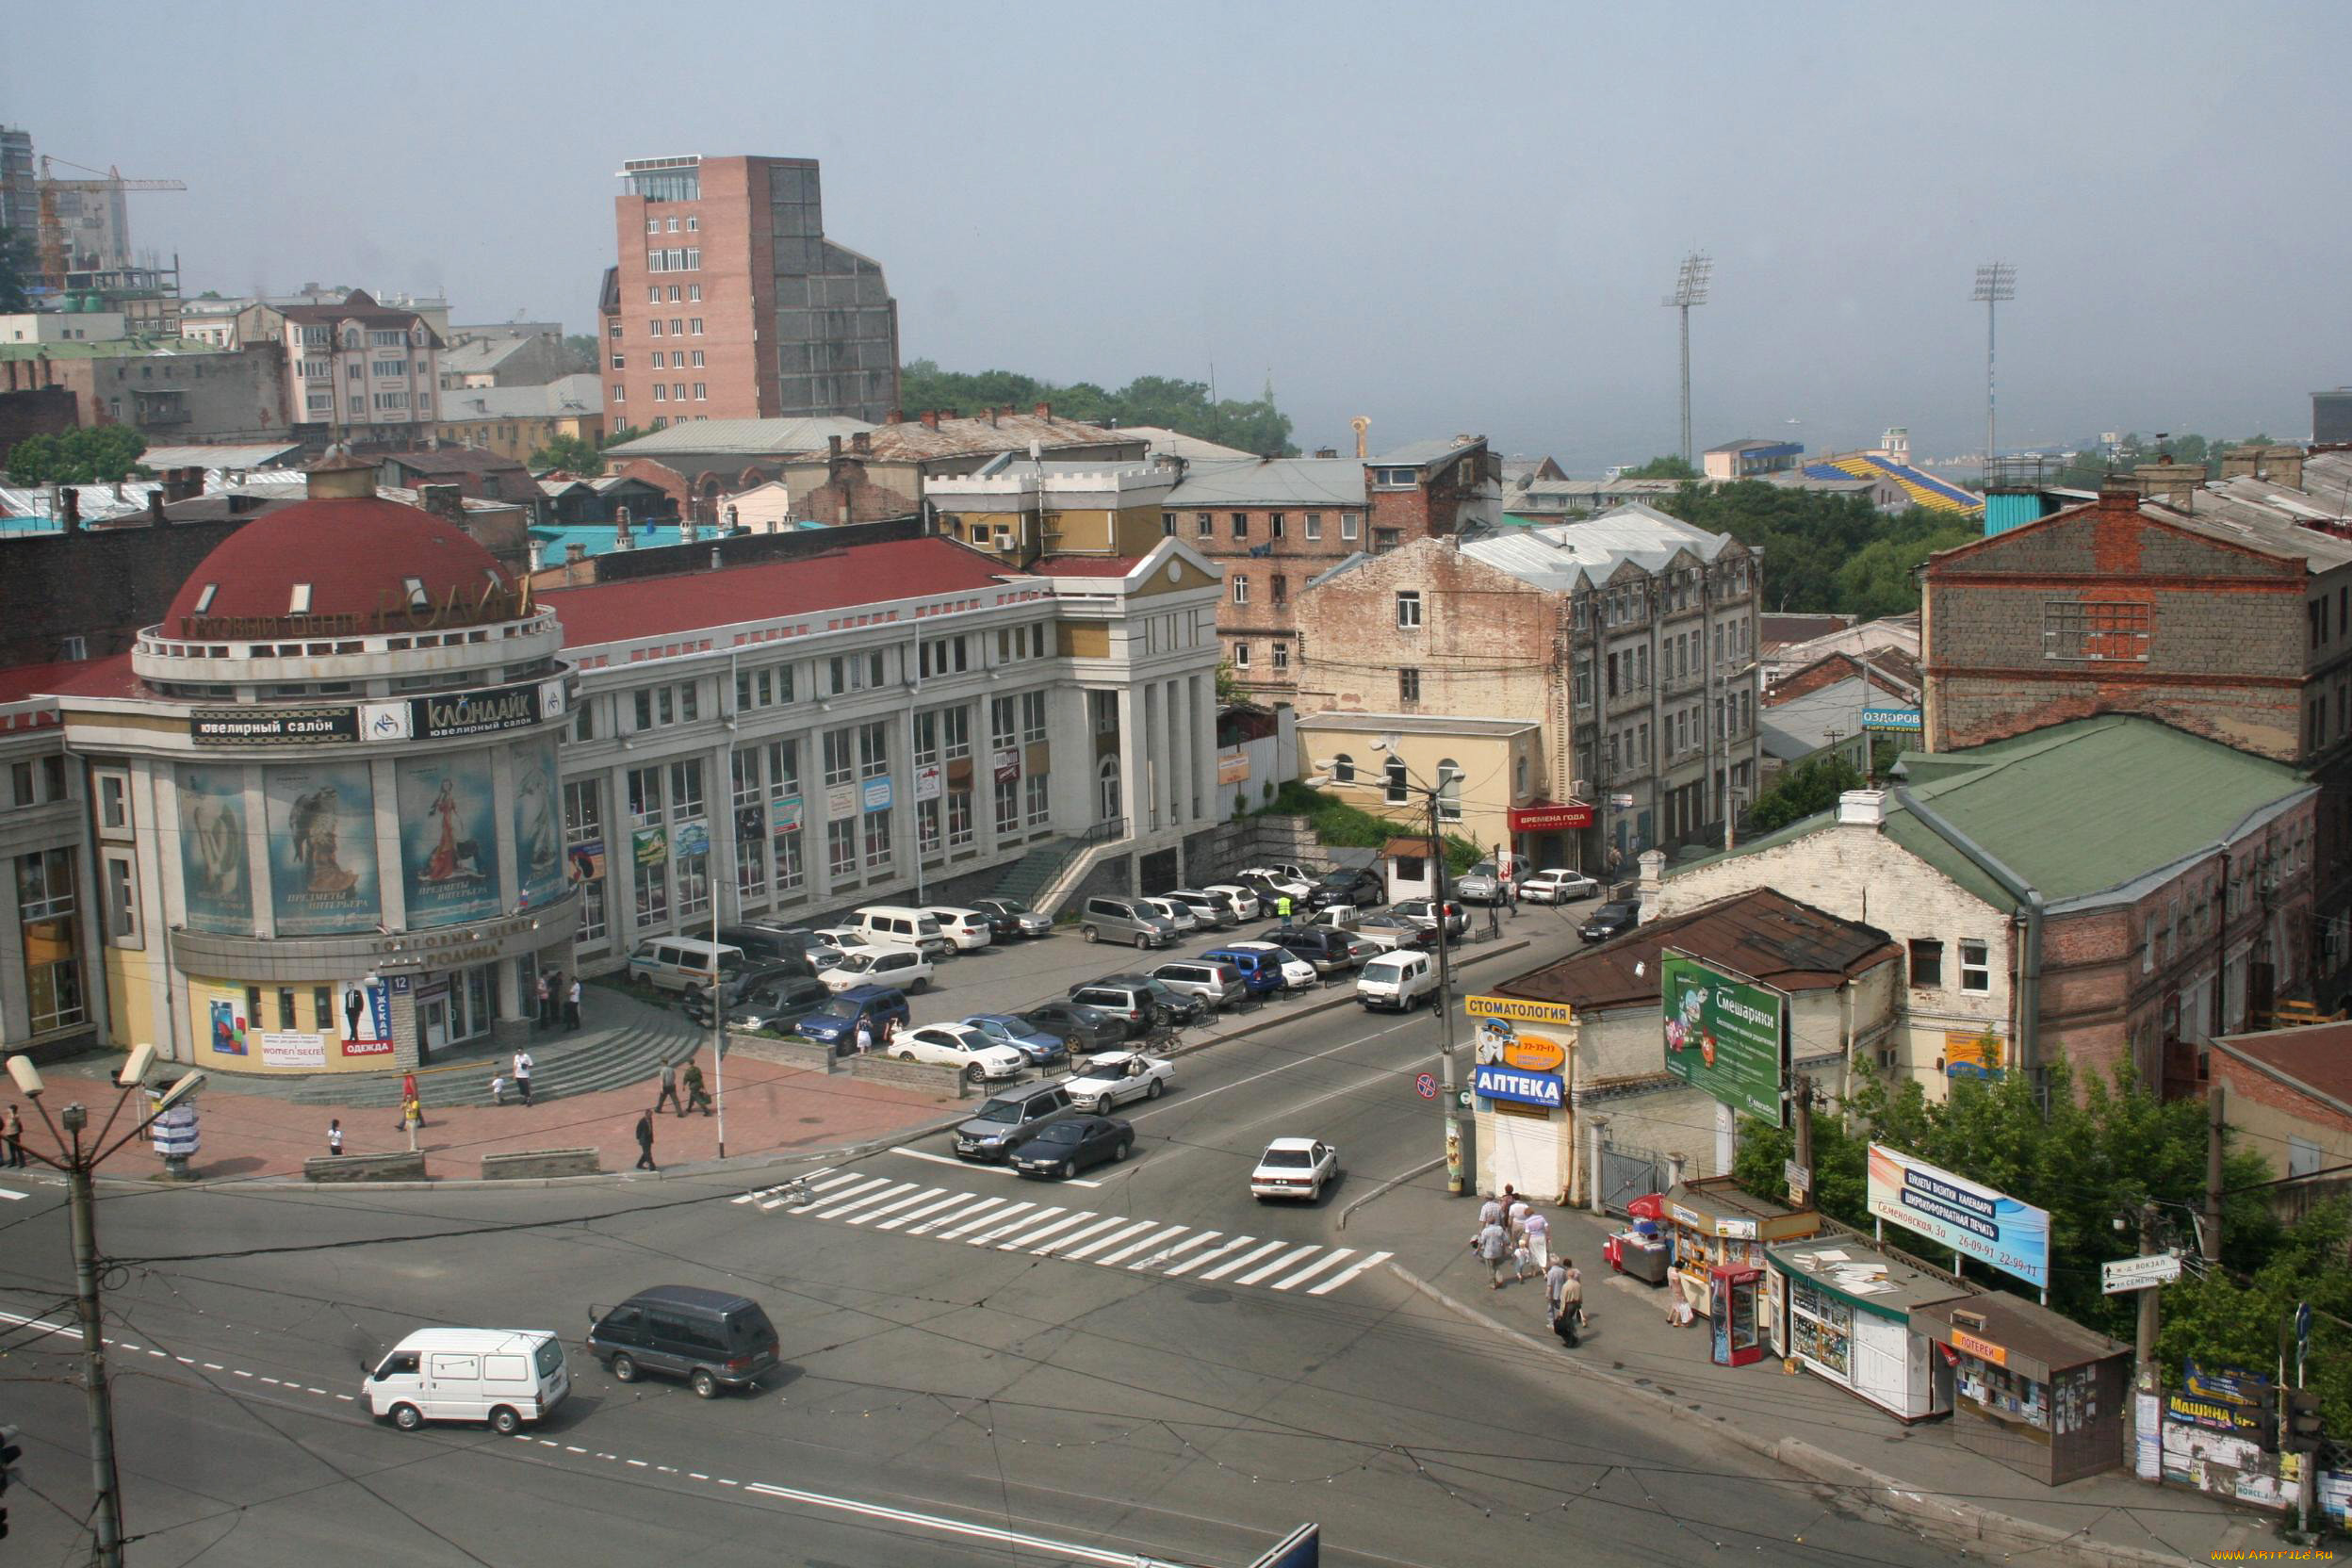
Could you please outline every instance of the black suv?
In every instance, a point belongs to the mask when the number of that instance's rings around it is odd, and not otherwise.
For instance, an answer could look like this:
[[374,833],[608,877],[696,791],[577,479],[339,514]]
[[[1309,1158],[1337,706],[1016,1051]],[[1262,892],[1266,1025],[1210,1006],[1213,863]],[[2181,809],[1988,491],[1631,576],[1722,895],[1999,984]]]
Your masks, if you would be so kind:
[[1072,1113],[1073,1104],[1066,1086],[1060,1083],[1023,1085],[1004,1090],[989,1098],[973,1117],[956,1127],[953,1140],[954,1152],[960,1158],[992,1162],[1006,1160],[1045,1126]]
[[734,1293],[675,1285],[642,1291],[615,1308],[590,1307],[592,1326],[585,1344],[590,1354],[604,1363],[616,1380],[627,1383],[648,1372],[685,1380],[700,1398],[714,1398],[722,1388],[746,1388],[779,1363],[779,1338],[760,1304]]
[[1291,954],[1314,967],[1319,978],[1354,969],[1360,961],[1348,934],[1336,928],[1280,925],[1262,932],[1257,939],[1287,949]]
[[1122,972],[1070,988],[1070,1002],[1096,1009],[1126,1022],[1129,1039],[1142,1037],[1153,1028],[1171,1022],[1190,1023],[1214,1011],[1204,998],[1179,993],[1148,975]]
[[1605,941],[1635,928],[1640,923],[1640,904],[1634,900],[1614,900],[1601,905],[1594,908],[1578,929],[1579,937],[1588,944]]
[[[805,961],[772,964],[754,958],[744,968],[722,969],[716,988],[721,1003],[731,1015],[756,995],[792,980],[806,978],[822,987]],[[680,995],[680,1010],[697,1025],[708,1029],[712,1021],[710,991],[699,986],[691,986]]]

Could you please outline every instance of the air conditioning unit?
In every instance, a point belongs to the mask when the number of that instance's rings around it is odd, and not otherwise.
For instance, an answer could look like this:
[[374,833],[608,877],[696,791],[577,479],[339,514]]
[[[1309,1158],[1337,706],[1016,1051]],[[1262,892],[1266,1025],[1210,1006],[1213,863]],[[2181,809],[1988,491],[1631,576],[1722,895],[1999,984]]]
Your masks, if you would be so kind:
[[1592,781],[1585,779],[1574,779],[1571,784],[1570,793],[1572,797],[1579,801],[1591,798],[1592,792]]
[[1008,534],[998,536],[995,548],[1002,553],[1015,553],[1019,547],[1018,536]]
[[1891,1070],[1896,1067],[1897,1050],[1891,1046],[1880,1048],[1877,1053],[1877,1065],[1883,1070]]

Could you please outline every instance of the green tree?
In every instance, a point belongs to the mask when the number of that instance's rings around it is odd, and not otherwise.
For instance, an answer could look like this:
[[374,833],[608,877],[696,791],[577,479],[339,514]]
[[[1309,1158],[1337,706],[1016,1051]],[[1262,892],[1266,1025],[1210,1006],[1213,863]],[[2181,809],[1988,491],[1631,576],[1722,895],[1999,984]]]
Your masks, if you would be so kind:
[[34,261],[30,236],[13,228],[0,228],[0,312],[22,312],[30,308],[25,281],[33,270]]
[[970,416],[990,407],[1009,406],[1024,413],[1039,402],[1050,402],[1056,416],[1092,423],[1162,426],[1200,438],[1266,456],[1296,455],[1291,419],[1277,408],[1270,392],[1255,400],[1212,400],[1206,384],[1154,376],[1138,377],[1113,392],[1088,381],[1062,385],[1009,371],[956,372],[942,370],[934,360],[919,359],[907,363],[901,371],[901,405],[908,411],[952,410]]
[[601,472],[603,462],[596,445],[580,437],[566,433],[559,433],[551,438],[547,445],[531,453],[528,466],[534,474],[541,474],[560,469],[583,477],[592,477]]
[[1660,454],[1639,466],[1624,469],[1617,477],[1623,479],[1644,480],[1666,480],[1694,482],[1702,477],[1701,472],[1678,454]]
[[12,484],[114,482],[145,472],[137,462],[147,447],[146,439],[132,428],[119,424],[74,429],[57,435],[34,435],[16,444],[8,452],[8,474]]
[[[1732,536],[1765,552],[1765,596],[1773,609],[1788,612],[1902,612],[1918,607],[1917,584],[1903,585],[1904,564],[1923,560],[1926,553],[1979,535],[1978,526],[1951,513],[1914,508],[1891,516],[1881,514],[1864,498],[1745,481],[1710,487],[1688,482],[1658,505],[1681,520]],[[1884,543],[1886,548],[1862,562],[1872,546]],[[1851,567],[1854,575],[1842,584],[1839,577]],[[1847,603],[1848,592],[1859,596],[1860,602]]]
[[1751,805],[1746,815],[1746,829],[1759,836],[1834,807],[1842,792],[1863,788],[1864,779],[1842,755],[1816,755],[1786,772]]
[[2189,1270],[2163,1291],[2158,1357],[2176,1375],[2190,1357],[2209,1367],[2232,1365],[2263,1372],[2276,1369],[2280,1325],[2301,1302],[2310,1301],[2314,1313],[2312,1340],[2305,1369],[2309,1384],[2320,1393],[2324,1424],[2335,1434],[2352,1430],[2352,1269],[2346,1269],[2347,1213],[2340,1200],[2317,1206],[2285,1230],[2275,1249],[2248,1274],[2224,1269]]
[[1887,536],[1870,542],[1837,568],[1832,580],[1835,602],[1840,611],[1869,619],[1911,612],[1920,608],[1920,589],[1918,571],[1931,554],[1982,538],[1982,529],[1974,522],[1957,521],[1924,533]]

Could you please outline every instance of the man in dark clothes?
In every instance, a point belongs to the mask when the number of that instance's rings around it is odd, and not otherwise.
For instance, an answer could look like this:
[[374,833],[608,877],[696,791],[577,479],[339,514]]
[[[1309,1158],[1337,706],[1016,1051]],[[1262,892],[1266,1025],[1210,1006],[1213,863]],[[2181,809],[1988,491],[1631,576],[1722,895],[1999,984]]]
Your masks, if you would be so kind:
[[635,1126],[634,1135],[640,1149],[640,1153],[635,1168],[649,1171],[658,1169],[654,1163],[652,1154],[654,1136],[651,1111],[642,1113]]

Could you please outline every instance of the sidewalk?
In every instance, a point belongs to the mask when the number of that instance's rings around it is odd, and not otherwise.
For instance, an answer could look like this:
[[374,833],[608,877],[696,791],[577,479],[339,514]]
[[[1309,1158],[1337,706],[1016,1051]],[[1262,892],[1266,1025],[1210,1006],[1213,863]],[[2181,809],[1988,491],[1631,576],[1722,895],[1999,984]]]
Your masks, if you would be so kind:
[[1681,1331],[1665,1324],[1665,1293],[1609,1270],[1601,1252],[1606,1230],[1590,1216],[1547,1208],[1555,1250],[1573,1259],[1584,1278],[1591,1330],[1573,1352],[1549,1334],[1540,1278],[1489,1290],[1484,1266],[1468,1250],[1477,1204],[1446,1195],[1442,1175],[1431,1174],[1385,1194],[1352,1217],[1350,1229],[1378,1234],[1401,1275],[1441,1308],[1488,1329],[1528,1335],[1528,1350],[1564,1363],[1607,1386],[1613,1397],[1698,1425],[1821,1480],[1861,1488],[1871,1502],[1909,1517],[1940,1538],[1966,1537],[2008,1556],[2099,1564],[2208,1563],[2226,1552],[2279,1545],[2275,1516],[2137,1480],[2122,1469],[2053,1489],[1956,1446],[1949,1420],[1906,1426],[1810,1373],[1787,1374],[1776,1358],[1736,1369],[1712,1364],[1705,1320]]

